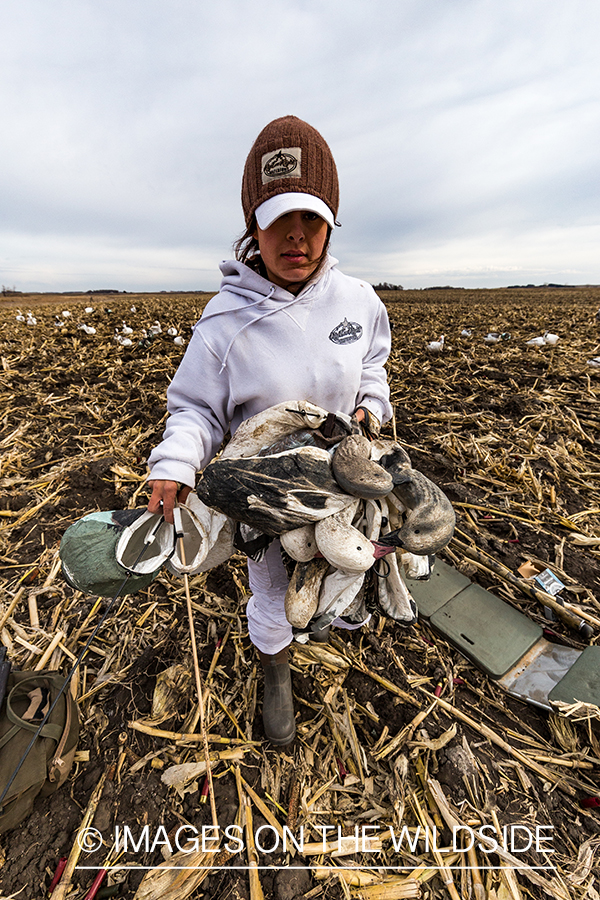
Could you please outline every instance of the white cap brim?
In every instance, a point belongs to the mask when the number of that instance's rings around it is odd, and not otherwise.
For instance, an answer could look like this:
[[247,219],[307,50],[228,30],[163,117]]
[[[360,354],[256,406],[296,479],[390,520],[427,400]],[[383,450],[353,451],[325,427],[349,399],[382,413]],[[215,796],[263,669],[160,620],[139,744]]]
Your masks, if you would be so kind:
[[332,229],[335,224],[334,214],[324,201],[314,195],[298,192],[289,192],[275,195],[261,204],[256,210],[255,214],[259,228],[264,231],[281,216],[289,212],[306,210],[315,213],[325,220]]

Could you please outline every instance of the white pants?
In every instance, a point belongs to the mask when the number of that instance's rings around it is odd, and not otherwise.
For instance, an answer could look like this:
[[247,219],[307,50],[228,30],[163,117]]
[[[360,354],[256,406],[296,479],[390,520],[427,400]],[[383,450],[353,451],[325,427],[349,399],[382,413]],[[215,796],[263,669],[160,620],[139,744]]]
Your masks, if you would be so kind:
[[[247,605],[247,615],[250,640],[262,652],[269,655],[274,655],[289,645],[293,639],[292,627],[286,619],[284,602],[289,580],[282,561],[279,540],[274,540],[269,547],[263,560],[258,563],[248,558],[249,585],[252,593]],[[350,624],[337,617],[332,625],[350,630],[361,627],[364,623]]]

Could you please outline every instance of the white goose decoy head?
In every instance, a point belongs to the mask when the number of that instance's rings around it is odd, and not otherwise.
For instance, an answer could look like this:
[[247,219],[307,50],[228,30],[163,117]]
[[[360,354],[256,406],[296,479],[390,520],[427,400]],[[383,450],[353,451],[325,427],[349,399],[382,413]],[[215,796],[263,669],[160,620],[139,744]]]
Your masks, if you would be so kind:
[[460,337],[468,338],[473,335],[473,330],[469,328],[466,328],[461,331]]
[[485,344],[493,344],[498,343],[501,339],[500,333],[492,332],[488,333],[484,339]]
[[550,346],[554,346],[558,343],[559,339],[558,335],[547,331],[544,334],[544,340],[546,344]]
[[167,329],[167,335],[171,337],[175,337],[178,333],[176,328],[172,326]]

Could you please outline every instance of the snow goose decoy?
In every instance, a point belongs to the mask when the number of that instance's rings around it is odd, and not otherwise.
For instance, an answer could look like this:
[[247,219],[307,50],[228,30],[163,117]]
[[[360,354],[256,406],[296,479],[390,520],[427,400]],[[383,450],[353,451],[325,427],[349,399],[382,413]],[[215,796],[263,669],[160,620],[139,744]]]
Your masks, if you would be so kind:
[[177,329],[172,326],[167,329],[167,335],[171,337],[176,337],[178,333]]
[[438,341],[432,341],[427,344],[427,350],[432,353],[441,353],[444,347],[445,337],[444,335],[441,335]]
[[469,328],[465,328],[461,331],[460,336],[464,338],[468,338],[472,337],[473,333],[473,330]]
[[26,319],[26,324],[30,326],[34,326],[37,324],[37,320],[35,316],[33,316],[31,312],[29,312]]
[[544,336],[539,336],[526,341],[526,346],[534,348],[540,348],[546,345],[546,341]]
[[288,622],[298,628],[304,628],[316,612],[319,602],[320,589],[324,578],[329,568],[329,562],[323,558],[312,558],[307,561],[297,563],[285,596],[285,612]]
[[156,319],[155,322],[152,326],[149,326],[148,330],[151,334],[156,335],[160,334],[162,330],[160,324]]
[[342,439],[337,446],[332,458],[332,470],[336,481],[345,492],[351,496],[367,499],[374,499],[386,496],[395,487],[392,475],[376,461],[371,460],[371,443],[364,435],[350,434]]
[[280,538],[281,544],[286,553],[294,560],[298,562],[307,562],[314,558],[318,551],[315,538],[315,524],[311,523],[283,533]]
[[360,575],[373,565],[375,561],[374,548],[372,542],[360,531],[352,525],[352,519],[360,501],[357,498],[355,502],[336,514],[331,515],[315,523],[315,538],[318,549],[322,555],[333,567],[339,569],[348,574]]
[[130,327],[126,325],[125,321],[122,322],[122,327],[121,332],[122,334],[127,336],[132,334],[134,330]]
[[26,321],[26,317],[19,312],[18,312],[15,318],[18,323],[25,323]]
[[142,329],[142,335],[137,345],[140,349],[145,350],[149,348],[154,338],[153,334],[147,332],[146,329]]
[[178,346],[182,346],[186,343],[183,337],[179,335],[178,335],[174,337],[174,343]]
[[498,332],[492,332],[485,335],[484,342],[488,344],[495,344],[502,341],[502,342],[507,341],[511,339],[511,334],[508,332],[496,333]]

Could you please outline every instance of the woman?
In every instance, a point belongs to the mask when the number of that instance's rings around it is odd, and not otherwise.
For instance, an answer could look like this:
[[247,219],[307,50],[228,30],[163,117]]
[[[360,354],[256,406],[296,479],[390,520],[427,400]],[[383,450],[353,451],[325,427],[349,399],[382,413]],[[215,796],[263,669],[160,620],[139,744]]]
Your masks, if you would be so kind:
[[[172,521],[172,508],[194,487],[196,475],[214,457],[228,429],[233,434],[242,421],[278,403],[294,399],[307,400],[332,412],[355,413],[359,421],[368,418],[371,427],[391,417],[385,365],[390,349],[390,332],[386,309],[369,284],[342,274],[327,250],[340,203],[337,172],[329,146],[314,128],[292,115],[273,120],[261,131],[246,160],[242,184],[242,204],[247,229],[235,246],[236,259],[221,263],[223,278],[219,293],[208,303],[167,393],[169,416],[162,443],[149,456],[151,494],[148,509]],[[287,649],[292,639],[292,629],[285,617],[284,600],[288,582],[276,540],[260,562],[248,561],[251,596],[247,608],[249,635],[258,652],[265,672],[263,719],[266,736],[276,745],[287,745],[296,733]]]

